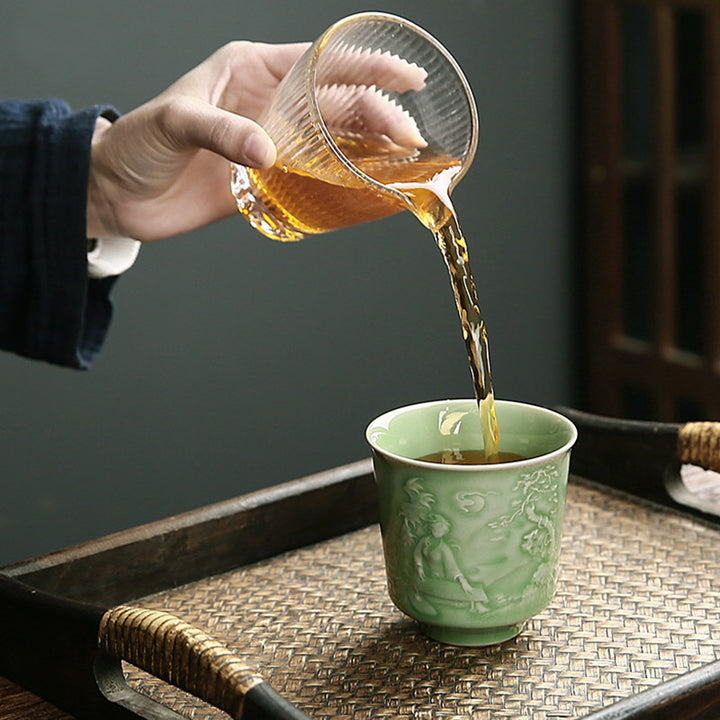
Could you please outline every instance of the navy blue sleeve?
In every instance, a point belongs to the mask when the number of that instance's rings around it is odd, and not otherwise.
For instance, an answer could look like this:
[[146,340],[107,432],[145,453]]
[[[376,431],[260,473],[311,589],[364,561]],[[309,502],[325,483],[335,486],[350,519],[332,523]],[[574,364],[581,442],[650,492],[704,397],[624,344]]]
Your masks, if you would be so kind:
[[112,108],[97,106],[74,113],[65,102],[57,100],[20,101],[0,101],[0,349],[63,366],[84,369],[90,366],[100,350],[111,322],[112,310],[110,292],[116,278],[89,279],[87,267],[86,203],[91,138],[97,117],[103,113],[112,119],[117,116]]

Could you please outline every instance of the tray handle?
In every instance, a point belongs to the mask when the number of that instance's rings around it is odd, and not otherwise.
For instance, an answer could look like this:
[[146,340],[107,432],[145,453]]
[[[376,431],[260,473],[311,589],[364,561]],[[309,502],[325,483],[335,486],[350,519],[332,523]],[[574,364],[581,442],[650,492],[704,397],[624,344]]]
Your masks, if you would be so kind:
[[226,712],[233,718],[248,720],[263,718],[278,720],[308,720],[307,716],[278,694],[250,667],[221,643],[199,629],[166,612],[121,604],[107,611],[101,619],[98,635],[100,649],[108,654],[126,661]]
[[558,411],[574,422],[578,429],[578,440],[571,455],[571,471],[580,477],[668,506],[689,511],[715,523],[720,520],[720,505],[709,495],[692,491],[687,487],[681,473],[681,465],[686,464],[720,472],[720,422],[692,422],[681,424],[623,419],[599,415],[565,407],[558,407]]
[[691,422],[681,426],[678,432],[677,453],[680,462],[695,465],[705,469],[720,472],[720,422]]

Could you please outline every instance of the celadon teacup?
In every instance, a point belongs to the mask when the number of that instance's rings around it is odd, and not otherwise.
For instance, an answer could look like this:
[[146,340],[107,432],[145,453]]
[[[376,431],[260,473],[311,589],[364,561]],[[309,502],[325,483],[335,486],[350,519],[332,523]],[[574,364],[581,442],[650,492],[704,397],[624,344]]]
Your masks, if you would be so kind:
[[482,449],[484,444],[476,400],[446,400],[398,408],[375,419],[365,432],[372,451],[374,472],[379,495],[380,519],[389,596],[400,610],[417,621],[427,635],[443,643],[465,646],[489,645],[507,640],[520,633],[528,619],[543,610],[553,597],[556,586],[571,448],[577,437],[576,427],[564,416],[542,407],[507,401],[496,401],[501,451],[514,453],[526,459],[496,464],[457,465],[428,462],[418,459],[439,451]]

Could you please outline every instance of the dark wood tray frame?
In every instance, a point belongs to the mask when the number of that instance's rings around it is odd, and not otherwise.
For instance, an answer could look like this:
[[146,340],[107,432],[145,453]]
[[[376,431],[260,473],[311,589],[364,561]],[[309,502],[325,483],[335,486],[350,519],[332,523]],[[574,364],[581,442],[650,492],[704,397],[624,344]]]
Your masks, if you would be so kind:
[[0,569],[3,573],[47,592],[82,601],[100,603],[108,607],[220,573],[364,527],[377,521],[377,509],[371,464],[368,460],[355,463],[165,519]]

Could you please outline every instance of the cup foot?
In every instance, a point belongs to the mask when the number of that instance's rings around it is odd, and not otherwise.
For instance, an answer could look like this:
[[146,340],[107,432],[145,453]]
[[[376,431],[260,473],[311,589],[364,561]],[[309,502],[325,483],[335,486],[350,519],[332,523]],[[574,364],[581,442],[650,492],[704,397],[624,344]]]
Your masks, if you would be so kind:
[[421,630],[431,638],[444,644],[468,647],[475,647],[499,644],[515,637],[524,629],[525,622],[515,624],[481,629],[471,628],[462,628],[446,627],[420,623]]

